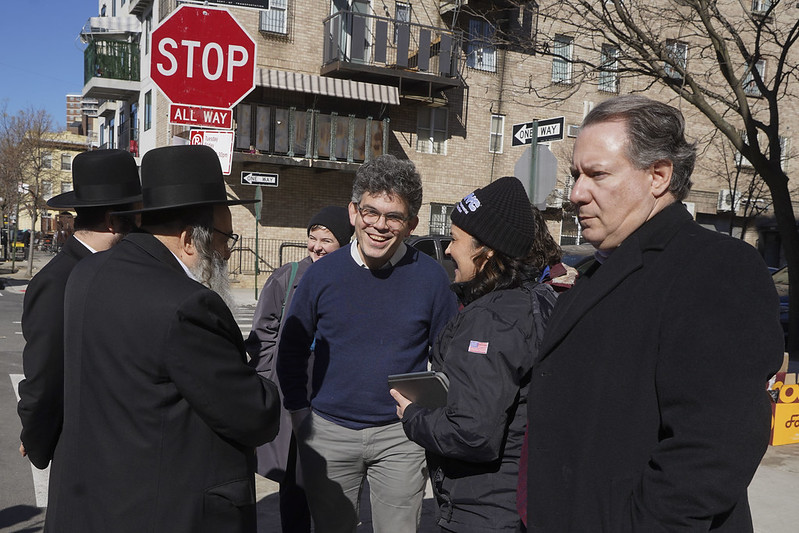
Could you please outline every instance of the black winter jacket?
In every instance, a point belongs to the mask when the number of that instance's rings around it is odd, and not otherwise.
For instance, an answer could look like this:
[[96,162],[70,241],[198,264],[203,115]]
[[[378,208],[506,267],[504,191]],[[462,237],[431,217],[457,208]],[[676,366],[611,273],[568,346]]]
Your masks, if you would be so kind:
[[529,284],[522,288],[495,291],[481,297],[468,305],[445,327],[433,349],[432,368],[446,374],[450,382],[447,407],[427,410],[411,403],[404,412],[403,425],[408,437],[426,449],[432,484],[439,508],[438,524],[446,530],[462,532],[517,531],[520,523],[516,505],[519,460],[526,426],[526,403],[531,369],[537,357],[537,341],[544,332],[537,333],[534,311],[540,308],[542,317],[547,317],[555,300],[554,291],[547,285]]

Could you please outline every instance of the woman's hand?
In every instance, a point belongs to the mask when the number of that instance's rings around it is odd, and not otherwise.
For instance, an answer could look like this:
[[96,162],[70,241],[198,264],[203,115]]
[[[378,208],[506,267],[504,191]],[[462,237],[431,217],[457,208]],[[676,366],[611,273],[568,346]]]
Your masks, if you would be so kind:
[[397,414],[400,419],[404,418],[403,417],[405,408],[412,403],[409,399],[405,397],[399,392],[395,389],[390,389],[390,395],[394,398],[398,405],[397,410]]

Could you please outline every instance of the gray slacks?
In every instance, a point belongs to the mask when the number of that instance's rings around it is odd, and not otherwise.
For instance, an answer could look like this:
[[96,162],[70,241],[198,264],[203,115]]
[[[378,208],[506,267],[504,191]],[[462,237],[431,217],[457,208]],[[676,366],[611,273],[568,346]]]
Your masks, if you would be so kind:
[[312,412],[295,431],[308,501],[316,533],[355,533],[359,518],[359,500],[365,478],[369,483],[374,533],[416,533],[419,524],[423,494],[427,476],[424,449],[407,439],[399,421],[390,425],[354,430],[340,426]]

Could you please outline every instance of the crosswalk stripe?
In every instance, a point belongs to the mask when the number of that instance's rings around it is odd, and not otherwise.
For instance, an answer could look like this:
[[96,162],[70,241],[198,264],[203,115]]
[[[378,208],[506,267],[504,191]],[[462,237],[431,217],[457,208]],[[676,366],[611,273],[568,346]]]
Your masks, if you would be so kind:
[[[31,468],[36,502],[37,507],[42,508],[47,507],[49,476],[50,470],[49,466],[43,470],[39,470],[31,464]],[[9,374],[17,400],[19,402],[18,386],[19,382],[25,377],[21,374]]]

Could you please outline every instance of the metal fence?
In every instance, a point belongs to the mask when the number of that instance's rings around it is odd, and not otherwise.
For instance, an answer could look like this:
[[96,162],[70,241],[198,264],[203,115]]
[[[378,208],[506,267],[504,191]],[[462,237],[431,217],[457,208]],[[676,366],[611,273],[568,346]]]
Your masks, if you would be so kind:
[[301,260],[307,256],[307,242],[284,241],[276,239],[258,239],[257,252],[256,251],[256,238],[241,238],[232,252],[229,262],[230,272],[234,274],[245,274],[250,275],[255,273],[256,261],[259,269],[259,274],[270,274],[280,266],[289,262]]

